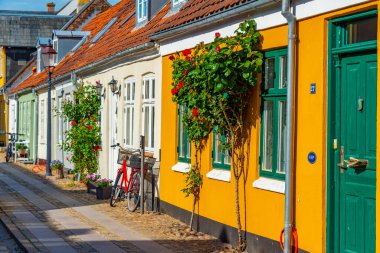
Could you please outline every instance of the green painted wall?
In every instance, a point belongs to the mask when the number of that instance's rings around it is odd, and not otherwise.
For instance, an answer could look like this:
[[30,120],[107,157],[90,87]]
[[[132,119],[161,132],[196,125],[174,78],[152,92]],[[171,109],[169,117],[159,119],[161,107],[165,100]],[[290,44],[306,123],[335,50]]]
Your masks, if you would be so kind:
[[35,135],[34,122],[34,105],[35,101],[32,93],[27,93],[22,95],[18,98],[18,133],[23,134],[22,136],[19,136],[19,139],[26,140],[30,141],[29,142],[29,152],[30,150],[29,158],[33,158],[35,154],[34,146],[33,144],[36,137]]

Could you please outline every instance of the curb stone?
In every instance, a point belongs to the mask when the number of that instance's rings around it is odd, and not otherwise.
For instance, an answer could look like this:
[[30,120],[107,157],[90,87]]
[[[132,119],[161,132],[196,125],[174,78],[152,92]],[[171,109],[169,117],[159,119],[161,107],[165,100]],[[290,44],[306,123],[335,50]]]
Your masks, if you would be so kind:
[[21,249],[25,252],[29,252],[34,253],[34,252],[38,252],[40,251],[36,248],[34,246],[22,233],[17,227],[5,214],[1,213],[0,214],[0,221],[3,226],[4,224],[4,226],[11,236],[16,242]]

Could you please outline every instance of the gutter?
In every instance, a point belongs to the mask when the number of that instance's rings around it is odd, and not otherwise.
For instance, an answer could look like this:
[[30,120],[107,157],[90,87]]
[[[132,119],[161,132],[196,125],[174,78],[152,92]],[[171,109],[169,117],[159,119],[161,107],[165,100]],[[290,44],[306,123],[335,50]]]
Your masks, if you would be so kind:
[[34,123],[33,121],[34,129],[34,138],[33,142],[34,148],[34,152],[33,156],[34,164],[37,164],[38,143],[38,97],[36,93],[35,89],[32,89],[32,92],[34,100]]
[[295,28],[296,17],[291,13],[290,0],[282,0],[282,9],[281,14],[286,18],[288,25],[288,42],[287,73],[288,86],[287,89],[287,110],[286,127],[287,125],[286,134],[286,143],[285,172],[285,203],[284,226],[284,253],[292,253],[292,247],[291,242],[292,240],[292,233],[295,228],[294,223],[294,176],[293,150],[292,142],[293,144],[293,113],[295,109],[293,101],[294,69],[295,69],[294,63],[295,41],[296,37]]
[[255,9],[261,8],[276,3],[280,2],[280,0],[257,0],[255,1],[249,1],[245,3],[232,7],[220,12],[217,12],[189,23],[184,24],[158,32],[150,36],[148,36],[154,40],[159,40],[164,41],[183,34],[198,30],[205,27],[212,26],[222,21],[224,22],[228,19],[234,18],[234,17],[246,15],[246,14],[251,12]]

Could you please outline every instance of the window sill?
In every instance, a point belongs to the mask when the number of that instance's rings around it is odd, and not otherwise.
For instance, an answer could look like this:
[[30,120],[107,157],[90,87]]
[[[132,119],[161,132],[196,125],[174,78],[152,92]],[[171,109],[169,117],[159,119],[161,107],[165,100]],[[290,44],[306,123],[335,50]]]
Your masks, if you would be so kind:
[[172,170],[178,172],[185,173],[189,172],[190,168],[190,164],[181,162],[178,162],[178,163],[173,166],[172,165]]
[[230,182],[231,180],[231,174],[230,170],[214,169],[212,170],[206,174],[207,179],[208,178],[217,180],[226,182]]
[[252,187],[260,189],[275,192],[283,194],[285,193],[285,182],[280,180],[271,179],[269,178],[261,177],[257,179],[257,180],[253,182]]

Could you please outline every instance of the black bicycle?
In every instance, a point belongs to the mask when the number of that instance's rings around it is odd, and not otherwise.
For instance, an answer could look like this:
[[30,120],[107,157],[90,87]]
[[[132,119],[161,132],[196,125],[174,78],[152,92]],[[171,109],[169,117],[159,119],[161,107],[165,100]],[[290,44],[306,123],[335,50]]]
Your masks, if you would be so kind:
[[10,160],[14,161],[15,144],[16,140],[16,135],[24,135],[22,134],[21,134],[5,132],[4,134],[8,134],[10,136],[8,146],[7,144],[5,156],[6,162],[10,162]]

